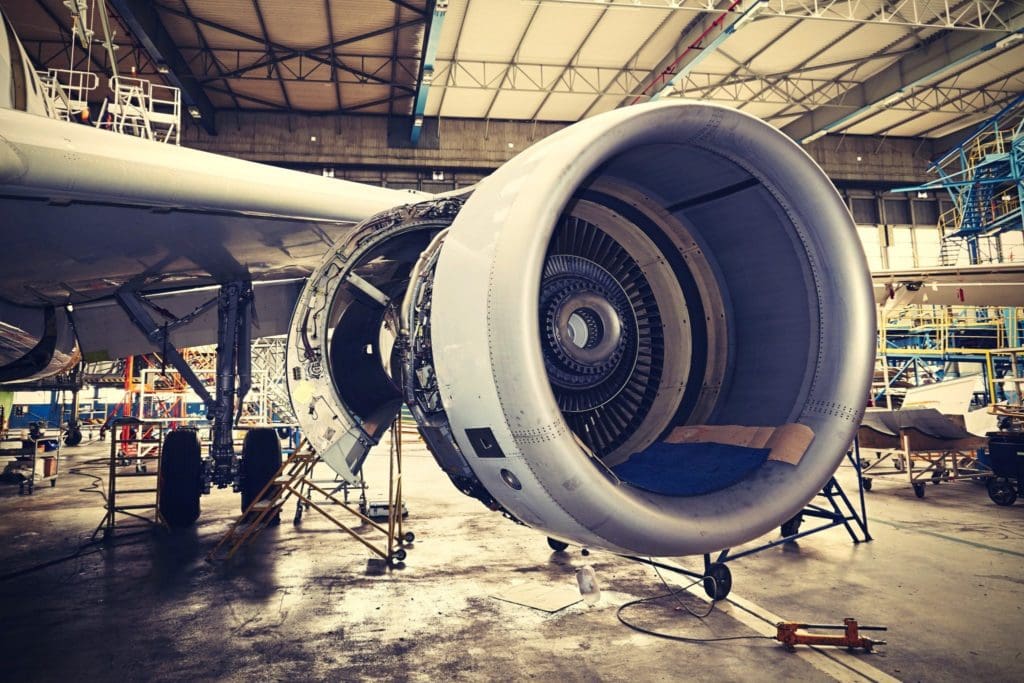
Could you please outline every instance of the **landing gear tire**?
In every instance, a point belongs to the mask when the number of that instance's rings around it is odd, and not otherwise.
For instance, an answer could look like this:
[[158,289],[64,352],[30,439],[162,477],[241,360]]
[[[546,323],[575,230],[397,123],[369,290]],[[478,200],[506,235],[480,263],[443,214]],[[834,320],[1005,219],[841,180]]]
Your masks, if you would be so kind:
[[717,562],[710,564],[707,568],[703,582],[703,586],[706,594],[713,600],[721,600],[727,597],[731,589],[732,583],[731,572],[726,564]]
[[913,486],[914,493],[917,498],[922,499],[925,497],[925,483],[915,483],[911,486]]
[[1009,506],[1013,505],[1017,498],[1017,492],[1013,482],[1006,478],[1000,477],[988,479],[986,486],[990,499],[999,506]]
[[[243,445],[240,473],[241,508],[243,512],[255,501],[268,482],[274,478],[281,466],[282,456],[277,432],[273,427],[248,430]],[[276,525],[280,523],[280,513],[278,510],[272,518],[267,520],[267,525]],[[264,495],[263,500],[273,497],[273,488]]]
[[202,471],[203,467],[199,441],[195,431],[180,430],[171,432],[165,437],[161,456],[158,480],[160,514],[168,525],[175,530],[193,526],[200,514],[200,498],[202,490]]
[[795,535],[798,533],[803,520],[803,513],[798,513],[796,515],[782,524],[780,529],[783,537],[787,537]]
[[873,481],[871,478],[864,477],[866,478],[862,478],[862,486],[865,491],[872,491]]
[[568,544],[564,542],[548,537],[547,539],[547,543],[552,550],[556,552],[563,552],[568,548]]

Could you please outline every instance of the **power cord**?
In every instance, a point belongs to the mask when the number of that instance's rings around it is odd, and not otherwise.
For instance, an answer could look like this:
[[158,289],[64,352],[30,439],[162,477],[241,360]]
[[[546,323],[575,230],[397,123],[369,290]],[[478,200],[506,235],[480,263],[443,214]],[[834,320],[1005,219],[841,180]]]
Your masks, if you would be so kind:
[[715,609],[718,600],[713,599],[707,610],[702,613],[696,612],[680,599],[679,595],[695,585],[703,581],[710,581],[712,585],[712,594],[717,594],[717,583],[714,577],[708,576],[702,577],[681,588],[673,589],[665,580],[663,576],[656,566],[652,564],[656,574],[669,592],[634,600],[623,604],[616,610],[616,617],[624,625],[631,629],[644,634],[672,641],[701,644],[716,642],[742,640],[775,640],[772,636],[757,635],[702,638],[671,634],[647,628],[627,620],[623,613],[629,608],[637,605],[653,603],[659,600],[670,597],[674,599],[687,613],[701,620],[709,616]]

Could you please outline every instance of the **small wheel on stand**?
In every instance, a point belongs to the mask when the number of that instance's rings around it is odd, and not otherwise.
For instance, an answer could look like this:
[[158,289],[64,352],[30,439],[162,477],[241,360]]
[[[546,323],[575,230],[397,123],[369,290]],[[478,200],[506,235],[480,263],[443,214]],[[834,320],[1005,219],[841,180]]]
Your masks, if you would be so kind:
[[1017,498],[1017,493],[1015,485],[1009,479],[1002,477],[996,477],[988,479],[986,486],[990,499],[999,506],[1008,506],[1013,505]]
[[731,572],[726,564],[716,562],[710,564],[707,568],[703,582],[703,586],[707,595],[714,600],[721,600],[727,597],[731,589],[732,583]]
[[917,498],[922,499],[925,497],[925,483],[913,483],[913,487],[914,493]]
[[405,532],[402,538],[403,542],[407,544],[412,544],[415,540],[415,533],[411,532]]
[[943,481],[947,475],[947,470],[944,468],[938,468],[931,474],[931,479],[934,484],[938,484]]
[[802,512],[796,514],[796,515],[782,524],[780,529],[783,537],[788,537],[796,535],[798,533],[803,520],[803,515]]
[[406,551],[402,548],[398,548],[389,558],[389,563],[392,567],[396,567],[400,565],[406,559],[407,555]]
[[552,550],[556,552],[563,552],[568,548],[568,544],[566,543],[550,537],[547,538],[547,543]]
[[862,477],[862,486],[865,491],[872,491],[873,482],[872,478],[868,477]]
[[293,521],[293,525],[298,525],[301,523],[303,514],[303,504],[301,500],[296,503],[296,509]]

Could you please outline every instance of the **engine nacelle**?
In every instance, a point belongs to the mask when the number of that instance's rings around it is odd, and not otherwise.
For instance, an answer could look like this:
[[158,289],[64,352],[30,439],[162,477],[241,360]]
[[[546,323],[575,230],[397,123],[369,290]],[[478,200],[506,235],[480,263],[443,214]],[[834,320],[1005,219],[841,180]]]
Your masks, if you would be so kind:
[[874,316],[868,272],[850,215],[828,178],[799,147],[771,126],[735,110],[695,103],[667,102],[620,109],[576,124],[530,147],[469,192],[395,210],[371,220],[331,253],[306,287],[294,317],[289,344],[289,384],[297,414],[313,446],[344,476],[351,477],[404,401],[439,463],[462,491],[553,537],[617,551],[659,556],[699,554],[737,545],[772,529],[799,511],[833,474],[854,436],[868,393],[874,353]]

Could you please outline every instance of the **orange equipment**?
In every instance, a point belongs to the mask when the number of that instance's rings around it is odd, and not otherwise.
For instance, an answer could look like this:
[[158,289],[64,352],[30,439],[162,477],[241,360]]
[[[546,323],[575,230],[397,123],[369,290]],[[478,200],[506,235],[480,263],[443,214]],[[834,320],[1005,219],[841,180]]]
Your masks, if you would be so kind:
[[[884,645],[886,641],[874,640],[860,636],[860,631],[884,631],[888,629],[884,626],[859,626],[856,620],[852,618],[846,618],[842,625],[807,624],[791,622],[780,622],[776,624],[777,630],[776,638],[789,650],[795,650],[795,645],[822,645],[842,647],[853,649],[861,648],[869,652],[877,645]],[[808,629],[831,630],[844,630],[844,635],[827,635],[803,633],[797,631]]]

